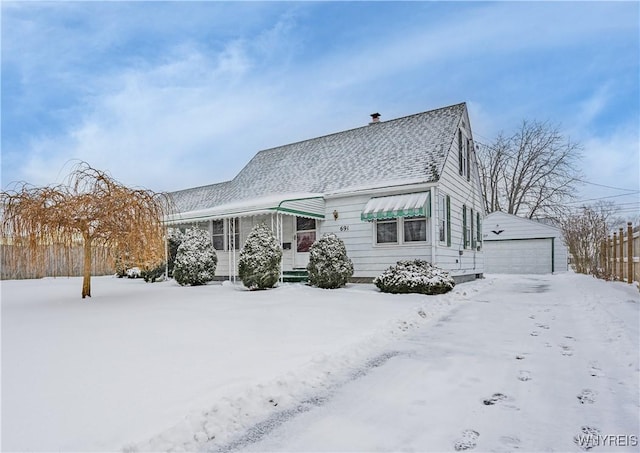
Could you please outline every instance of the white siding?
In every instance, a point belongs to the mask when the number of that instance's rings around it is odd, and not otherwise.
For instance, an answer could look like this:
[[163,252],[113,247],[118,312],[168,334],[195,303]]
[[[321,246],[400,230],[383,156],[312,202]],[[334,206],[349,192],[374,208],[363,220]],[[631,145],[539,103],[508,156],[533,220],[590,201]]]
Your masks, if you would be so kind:
[[505,253],[504,248],[510,243],[514,243],[518,240],[552,238],[554,239],[554,248],[553,252],[554,262],[554,272],[563,272],[568,270],[568,251],[566,246],[560,229],[539,222],[500,212],[495,212],[487,216],[484,229],[484,238],[485,242],[498,241],[508,241],[499,249],[492,249],[490,253]]
[[[375,223],[361,221],[360,215],[367,202],[373,197],[383,195],[378,194],[374,195],[354,195],[327,199],[325,220],[319,223],[319,234],[334,233],[344,241],[348,255],[354,263],[354,277],[375,277],[390,266],[400,260],[420,258],[431,261],[431,245],[429,240],[425,243],[421,243],[394,245],[375,245]],[[427,225],[428,237],[431,230],[430,225],[431,219],[427,219]],[[338,214],[338,219],[334,220],[333,213],[334,209]],[[391,195],[396,193],[386,193]]]
[[[437,242],[436,265],[449,271],[455,276],[461,275],[480,274],[484,272],[484,261],[482,244],[478,244],[480,251],[472,250],[470,245],[465,250],[463,236],[463,221],[462,210],[464,204],[468,208],[473,209],[475,226],[475,213],[480,213],[481,221],[481,226],[484,226],[484,207],[477,168],[477,162],[474,150],[471,150],[471,160],[470,164],[471,176],[469,182],[466,176],[459,175],[458,146],[458,134],[457,131],[452,144],[439,182],[438,191],[441,194],[449,195],[451,200],[451,246]],[[463,119],[465,123],[466,137],[471,138],[468,118],[465,114]],[[437,217],[437,211],[433,214]]]

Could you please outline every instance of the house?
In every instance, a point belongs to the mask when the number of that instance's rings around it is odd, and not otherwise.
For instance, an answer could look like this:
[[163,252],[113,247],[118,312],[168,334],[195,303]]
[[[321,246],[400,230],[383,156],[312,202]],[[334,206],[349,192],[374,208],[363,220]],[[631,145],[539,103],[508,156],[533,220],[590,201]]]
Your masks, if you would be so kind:
[[236,276],[238,252],[253,226],[265,221],[273,230],[283,247],[282,274],[305,268],[308,263],[310,245],[325,233],[335,233],[343,240],[355,268],[354,281],[369,281],[398,260],[421,258],[449,271],[458,282],[475,278],[483,274],[482,239],[483,205],[472,135],[466,104],[462,103],[382,122],[379,114],[372,114],[372,121],[362,127],[261,151],[230,181],[170,193],[176,211],[166,219],[169,224],[178,227],[198,226],[209,230],[218,255],[217,276]]
[[568,270],[568,249],[564,242],[561,230],[553,226],[502,212],[495,212],[488,215],[485,220],[483,237],[484,243],[485,273],[540,274],[563,272]]

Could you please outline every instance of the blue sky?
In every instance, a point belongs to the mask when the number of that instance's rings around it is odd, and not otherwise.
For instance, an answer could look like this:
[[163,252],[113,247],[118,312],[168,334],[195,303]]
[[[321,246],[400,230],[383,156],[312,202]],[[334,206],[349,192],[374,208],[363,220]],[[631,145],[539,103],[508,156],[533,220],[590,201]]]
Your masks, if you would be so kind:
[[[638,191],[640,175],[639,2],[241,2],[1,2],[2,27],[2,188],[19,179],[38,185],[60,182],[74,159],[83,159],[127,184],[164,192],[232,179],[257,151],[367,124],[370,113],[380,112],[386,120],[464,101],[468,104],[475,141],[489,143],[499,131],[511,132],[525,119],[556,123],[564,134],[583,145],[582,171],[587,182]],[[623,191],[587,184],[580,187],[580,201],[603,197],[621,203],[622,213],[629,216],[640,212],[639,193],[622,196]]]

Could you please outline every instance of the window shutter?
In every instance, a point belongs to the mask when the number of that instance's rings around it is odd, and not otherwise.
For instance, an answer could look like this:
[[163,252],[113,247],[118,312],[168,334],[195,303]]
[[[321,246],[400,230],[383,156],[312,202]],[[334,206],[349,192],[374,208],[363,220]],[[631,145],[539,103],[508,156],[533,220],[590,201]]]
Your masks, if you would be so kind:
[[481,246],[482,238],[481,221],[480,217],[480,213],[477,213],[476,216],[477,239],[477,243],[480,247]]
[[464,168],[463,155],[463,135],[461,130],[459,128],[458,134],[458,138],[459,158],[459,175],[463,175],[464,171],[463,166]]
[[463,216],[462,217],[463,223],[462,227],[463,237],[463,248],[466,249],[468,245],[468,238],[466,234],[467,218],[467,212],[466,205],[463,205],[462,212]]
[[450,201],[450,197],[448,194],[446,197],[446,215],[447,223],[446,227],[447,235],[447,246],[451,246],[451,218],[450,205],[451,205]]

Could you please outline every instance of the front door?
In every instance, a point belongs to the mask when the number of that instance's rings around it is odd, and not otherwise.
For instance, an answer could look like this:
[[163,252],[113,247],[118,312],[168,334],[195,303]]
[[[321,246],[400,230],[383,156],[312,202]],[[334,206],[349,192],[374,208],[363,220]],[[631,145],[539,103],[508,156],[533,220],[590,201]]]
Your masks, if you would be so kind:
[[294,258],[294,268],[306,268],[309,261],[309,249],[316,239],[316,220],[314,219],[300,217],[296,217],[295,249]]

